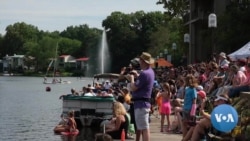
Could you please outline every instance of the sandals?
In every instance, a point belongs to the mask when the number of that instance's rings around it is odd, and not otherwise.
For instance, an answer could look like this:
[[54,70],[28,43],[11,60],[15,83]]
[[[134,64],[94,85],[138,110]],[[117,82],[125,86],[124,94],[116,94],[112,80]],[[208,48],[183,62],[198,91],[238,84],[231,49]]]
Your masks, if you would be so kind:
[[[164,131],[169,132],[171,132],[172,131],[170,127],[171,126],[167,126],[166,130]],[[162,127],[160,131],[160,132],[164,132],[163,127]]]
[[127,139],[130,140],[134,140],[134,137],[132,136],[128,136]]
[[170,127],[168,127],[167,130],[167,132],[171,132],[172,131]]
[[182,131],[176,131],[175,134],[182,134]]

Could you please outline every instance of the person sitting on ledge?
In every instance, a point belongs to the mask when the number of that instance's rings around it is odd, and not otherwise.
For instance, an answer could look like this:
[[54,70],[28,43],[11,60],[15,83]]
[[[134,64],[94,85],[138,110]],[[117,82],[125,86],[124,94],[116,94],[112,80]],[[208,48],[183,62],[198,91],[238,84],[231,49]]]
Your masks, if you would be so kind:
[[[119,139],[121,138],[121,134],[123,129],[125,130],[125,136],[126,140],[128,138],[127,134],[129,123],[128,116],[127,118],[126,113],[127,113],[122,103],[118,102],[115,102],[113,105],[113,116],[114,116],[112,120],[114,120],[114,124],[114,126],[110,126],[108,125],[104,126],[107,127],[105,130],[107,134],[112,135],[110,136],[114,139]],[[109,122],[112,124],[113,122]]]
[[248,63],[246,67],[246,71],[245,74],[246,72],[246,77],[247,77],[244,83],[239,86],[237,86],[229,88],[228,92],[228,96],[231,98],[237,97],[240,96],[241,91],[242,92],[246,92],[250,91],[250,63]]
[[68,114],[68,119],[67,117],[68,121],[67,119],[67,124],[60,124],[55,127],[54,130],[55,133],[68,132],[76,132],[78,130],[77,127],[76,120],[75,122],[74,115],[74,111],[70,111]]
[[[191,141],[197,141],[203,138],[203,136],[205,136],[207,131],[212,127],[211,119],[211,115],[210,114],[205,112],[204,110],[205,106],[205,100],[203,100],[201,106],[200,110],[200,114],[201,114],[203,118],[199,120],[192,130],[193,131],[188,131],[191,132]],[[224,104],[231,104],[231,99],[225,94],[221,94],[223,95],[218,95],[214,100],[214,109],[217,106]],[[190,139],[190,135],[187,139],[187,135],[183,140],[183,141],[188,140]]]

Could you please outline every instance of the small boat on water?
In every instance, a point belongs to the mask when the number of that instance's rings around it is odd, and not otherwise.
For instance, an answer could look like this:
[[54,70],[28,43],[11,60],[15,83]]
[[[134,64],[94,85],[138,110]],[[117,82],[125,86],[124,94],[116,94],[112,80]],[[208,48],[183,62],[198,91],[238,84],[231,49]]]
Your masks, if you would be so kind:
[[82,126],[92,126],[93,124],[95,125],[101,123],[103,120],[112,118],[113,114],[112,113],[112,105],[115,100],[115,98],[113,97],[107,97],[87,96],[77,96],[65,95],[67,96],[63,96],[63,114],[66,115],[69,111],[74,110],[75,112],[75,119],[81,122]]
[[43,84],[69,84],[72,82],[70,81],[64,81],[66,80],[62,81],[60,78],[59,80],[55,78],[52,79],[52,81],[47,81],[47,78],[44,78]]
[[[114,100],[115,102],[115,97],[111,96],[76,96],[70,94],[62,96],[62,113],[66,116],[69,111],[74,110],[75,112],[75,117],[76,121],[80,121],[81,125],[84,126],[93,126],[98,125],[104,120],[112,118],[113,114],[112,111],[112,107]],[[104,73],[106,74],[98,74],[94,76],[93,84],[101,79],[117,80],[121,78],[121,74],[108,73]]]
[[4,71],[2,75],[3,76],[14,76],[14,74],[12,73],[7,72],[9,71]]
[[[51,59],[51,60],[47,68],[46,75],[45,73],[43,84],[69,84],[72,82],[70,81],[64,81],[66,80],[62,81],[61,77],[60,79],[56,79],[59,77],[56,77],[61,75],[59,74],[61,73],[57,72],[57,55],[58,57],[57,52],[58,44],[57,44],[55,52],[55,58]],[[52,66],[53,64],[53,72],[51,81],[50,82],[47,78],[49,71]]]

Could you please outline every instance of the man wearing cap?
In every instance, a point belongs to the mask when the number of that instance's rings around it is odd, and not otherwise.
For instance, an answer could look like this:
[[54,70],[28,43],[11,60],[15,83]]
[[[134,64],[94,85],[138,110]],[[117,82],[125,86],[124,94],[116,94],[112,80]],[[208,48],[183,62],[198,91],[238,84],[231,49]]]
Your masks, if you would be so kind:
[[[206,130],[210,128],[211,128],[212,124],[211,123],[211,115],[205,112],[204,111],[205,104],[205,100],[203,100],[201,106],[200,113],[203,117],[196,125],[194,129],[192,134],[191,141],[196,141],[200,140],[202,135],[205,135]],[[231,101],[227,95],[219,95],[218,97],[217,95],[214,101],[214,105],[215,107],[219,105],[225,104],[229,104],[230,106]]]
[[151,105],[150,102],[151,95],[155,77],[154,71],[149,65],[154,63],[154,60],[149,53],[145,52],[143,52],[140,57],[139,60],[140,67],[142,70],[135,82],[134,78],[139,74],[136,74],[130,75],[131,86],[132,94],[132,99],[134,103],[134,111],[135,115],[134,116],[137,129],[136,132],[136,141],[140,141],[140,136],[142,133],[142,140],[145,141],[149,141],[150,137],[149,122],[149,114]]
[[222,51],[219,55],[219,66],[221,67],[222,66],[229,65],[230,62],[228,61],[225,53],[223,52]]

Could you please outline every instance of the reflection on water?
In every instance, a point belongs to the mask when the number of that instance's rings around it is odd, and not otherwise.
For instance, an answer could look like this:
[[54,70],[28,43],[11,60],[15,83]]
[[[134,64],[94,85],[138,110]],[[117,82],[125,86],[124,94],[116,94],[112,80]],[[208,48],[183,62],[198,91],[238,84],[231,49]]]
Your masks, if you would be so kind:
[[99,131],[94,129],[88,128],[83,128],[81,129],[79,134],[74,136],[61,136],[62,141],[94,141],[94,137],[95,133],[99,132]]
[[93,141],[94,140],[94,136],[97,131],[98,133],[98,130],[96,129],[92,129],[94,128],[90,129],[92,128],[82,128],[79,136],[78,136],[80,140]]
[[[62,141],[93,141],[94,135],[99,129],[81,128],[78,136],[74,137],[68,137],[54,134],[53,129],[58,123],[60,120],[60,115],[62,111],[62,101],[58,98],[63,94],[69,93],[71,88],[75,88],[77,90],[81,90],[82,86],[87,86],[87,84],[92,84],[92,79],[88,78],[83,79],[86,81],[80,81],[76,78],[68,77],[62,80],[67,80],[73,82],[70,84],[42,84],[44,78],[38,77],[12,77],[14,76],[6,77],[0,76],[0,137],[0,141]],[[51,92],[46,92],[45,89],[47,86],[51,87]]]

